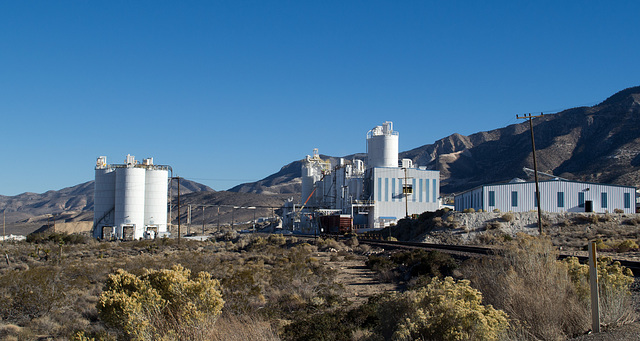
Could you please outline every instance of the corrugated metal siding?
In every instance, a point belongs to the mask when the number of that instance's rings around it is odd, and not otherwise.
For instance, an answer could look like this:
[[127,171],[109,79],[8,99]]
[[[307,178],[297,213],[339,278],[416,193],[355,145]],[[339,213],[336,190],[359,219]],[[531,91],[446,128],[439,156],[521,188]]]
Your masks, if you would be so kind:
[[[632,204],[629,208],[624,208],[624,194],[628,192],[631,197],[635,196],[635,188],[600,184],[560,181],[545,181],[539,183],[542,210],[548,212],[584,212],[586,207],[579,207],[578,198],[578,193],[584,193],[585,202],[590,200],[593,205],[593,211],[601,213],[612,212],[616,209],[620,209],[627,213],[634,213],[635,209]],[[535,183],[520,183],[489,185],[466,192],[455,197],[455,208],[459,211],[472,207],[477,210],[481,208],[486,211],[494,210],[520,212],[537,210],[535,203]],[[492,190],[495,194],[495,206],[489,206],[489,194]],[[558,207],[558,192],[563,192],[564,207]],[[517,206],[513,206],[513,197],[512,192],[516,192],[517,200]],[[603,197],[602,193],[606,193],[607,201],[605,208],[602,202]],[[481,192],[480,198],[476,195]]]

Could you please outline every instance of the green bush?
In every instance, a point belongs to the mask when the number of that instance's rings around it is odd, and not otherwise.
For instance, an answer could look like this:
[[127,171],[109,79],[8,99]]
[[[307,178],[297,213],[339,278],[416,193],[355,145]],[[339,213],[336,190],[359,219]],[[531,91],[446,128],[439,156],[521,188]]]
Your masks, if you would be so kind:
[[117,329],[132,340],[153,340],[168,336],[175,335],[178,327],[183,331],[187,326],[195,327],[210,322],[220,314],[224,302],[221,297],[219,284],[217,280],[212,279],[210,273],[200,272],[194,279],[190,279],[190,271],[177,264],[171,269],[158,270],[146,270],[143,275],[137,276],[120,269],[115,273],[109,276],[97,305],[100,318],[108,325]]
[[379,329],[380,334],[386,339],[401,340],[497,340],[503,336],[509,325],[506,313],[491,306],[482,304],[482,294],[477,290],[471,287],[468,280],[455,281],[450,276],[442,280],[435,278],[425,287],[416,290],[393,294],[386,300],[379,305],[378,316],[380,320]]
[[463,212],[464,213],[474,213],[476,212],[474,208],[466,208],[468,209],[464,209]]

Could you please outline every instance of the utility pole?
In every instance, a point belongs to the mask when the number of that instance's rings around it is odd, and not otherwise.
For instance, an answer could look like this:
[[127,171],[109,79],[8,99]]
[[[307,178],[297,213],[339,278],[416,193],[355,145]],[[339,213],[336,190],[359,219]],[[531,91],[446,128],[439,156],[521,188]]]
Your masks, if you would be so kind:
[[202,232],[204,236],[205,233],[205,207],[203,204],[202,209]]
[[537,166],[535,145],[533,128],[532,121],[533,118],[542,117],[544,113],[542,113],[536,117],[531,114],[525,114],[522,116],[515,115],[517,119],[528,119],[529,121],[530,130],[532,145],[533,157],[534,171],[536,192],[536,196],[538,215],[538,224],[539,234],[541,235],[543,234],[542,221],[542,213],[539,187]]
[[188,207],[187,225],[187,235],[190,235],[191,217],[191,204],[189,204]]
[[3,244],[6,240],[6,232],[5,228],[6,216],[5,211],[6,213],[6,209],[4,210],[3,211]]
[[180,177],[174,177],[177,181],[177,202],[178,216],[177,214],[178,222],[178,243],[180,243],[181,239],[179,238],[181,238],[180,234],[181,234],[180,215]]
[[405,217],[409,219],[408,208],[408,196],[413,193],[413,188],[408,186],[408,181],[407,172],[407,168],[403,167],[404,175],[403,187],[402,189],[403,195],[405,199]]

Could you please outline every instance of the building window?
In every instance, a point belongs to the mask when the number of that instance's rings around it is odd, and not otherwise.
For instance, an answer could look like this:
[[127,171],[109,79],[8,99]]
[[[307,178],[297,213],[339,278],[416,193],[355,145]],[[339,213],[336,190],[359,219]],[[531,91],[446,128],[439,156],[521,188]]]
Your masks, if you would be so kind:
[[631,208],[631,198],[630,193],[624,193],[624,208],[629,209],[627,208]]
[[382,201],[382,178],[378,178],[378,184],[377,188],[378,192],[378,201]]
[[425,179],[425,201],[427,202],[431,201],[429,199],[429,180],[427,179]]
[[511,193],[511,197],[512,205],[510,206],[517,207],[518,205],[518,198],[517,191],[512,191]]
[[389,178],[385,178],[385,199],[384,199],[387,203],[389,200]]
[[432,182],[433,182],[432,191],[433,198],[432,202],[437,202],[437,186],[436,179],[433,179]]
[[391,200],[394,201],[396,200],[396,179],[394,178],[391,179],[392,183],[392,187],[391,191],[392,195]]
[[560,207],[564,207],[564,192],[557,192],[557,206]]
[[538,207],[538,199],[537,192],[534,191],[534,207]]
[[585,207],[585,196],[584,192],[579,192],[578,195],[578,207],[582,207],[581,208]]
[[495,206],[495,191],[489,191],[488,194],[488,206]]
[[602,192],[601,195],[601,208],[607,208],[607,194],[606,192]]
[[415,202],[416,200],[416,195],[414,191],[413,192],[413,188],[417,188],[416,185],[416,179],[412,179],[411,190],[412,201]]

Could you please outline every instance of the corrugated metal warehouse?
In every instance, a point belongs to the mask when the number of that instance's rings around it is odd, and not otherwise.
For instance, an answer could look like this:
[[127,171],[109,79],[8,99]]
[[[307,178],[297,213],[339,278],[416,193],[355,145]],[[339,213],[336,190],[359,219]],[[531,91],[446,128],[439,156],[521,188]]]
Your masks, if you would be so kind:
[[[599,213],[612,212],[617,209],[621,210],[625,213],[635,213],[635,201],[636,191],[635,187],[621,186],[561,180],[539,181],[541,209],[547,212],[595,212]],[[524,212],[537,209],[535,190],[535,183],[518,179],[509,183],[484,185],[462,193],[455,196],[455,210],[460,211],[470,208],[477,210],[492,211],[496,209],[501,211]]]

